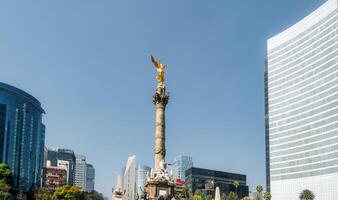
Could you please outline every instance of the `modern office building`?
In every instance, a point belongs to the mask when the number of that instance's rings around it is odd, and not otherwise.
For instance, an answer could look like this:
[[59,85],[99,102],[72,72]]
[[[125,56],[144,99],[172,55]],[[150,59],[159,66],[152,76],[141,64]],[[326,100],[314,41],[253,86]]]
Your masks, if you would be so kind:
[[44,155],[45,159],[45,166],[47,165],[53,167],[60,167],[65,169],[67,173],[66,178],[66,184],[73,184],[82,188],[84,191],[91,192],[94,190],[95,182],[95,169],[92,164],[87,163],[84,155],[75,154],[73,150],[67,149],[50,147],[46,147]]
[[192,167],[193,167],[193,162],[192,157],[188,156],[185,156],[182,155],[175,157],[173,162],[172,165],[173,178],[175,179],[179,179],[183,181],[185,181],[185,176],[186,178],[185,172]]
[[144,185],[146,182],[147,178],[147,174],[150,173],[151,169],[150,167],[145,165],[138,162],[135,155],[128,157],[127,163],[125,168],[124,169],[124,174],[122,182],[123,189],[121,188],[123,192],[124,190],[123,200],[134,200],[141,196],[143,194],[142,190],[144,189]]
[[52,166],[57,167],[61,165],[62,165],[66,166],[68,170],[67,173],[67,184],[74,184],[75,172],[74,174],[76,159],[75,154],[73,150],[61,148],[47,147],[49,148],[45,148],[45,162],[50,161],[51,165]]
[[15,187],[23,191],[27,191],[32,187],[37,187],[41,185],[41,180],[43,168],[43,154],[45,138],[45,127],[42,123],[42,116],[45,112],[41,106],[41,103],[35,98],[29,94],[19,89],[4,83],[0,83],[0,162],[4,162],[8,164],[13,173],[14,183]]
[[123,188],[124,192],[125,192],[123,196],[123,200],[135,200],[136,198],[136,156],[134,155],[129,157],[128,158],[123,179]]
[[79,187],[80,187],[84,190],[86,190],[86,157],[82,155],[78,155],[77,153],[76,158],[76,160],[74,174],[74,184]]
[[[200,168],[192,167],[186,171],[186,182],[190,189],[190,193],[193,194],[197,189],[201,191],[206,195],[210,195],[214,196],[215,187],[219,187],[222,194],[227,194],[231,192],[235,192],[241,198],[248,196],[249,192],[249,188],[246,184],[246,175],[231,173]],[[236,188],[233,181],[238,181],[240,185]]]
[[143,193],[142,190],[144,190],[144,186],[146,182],[147,178],[147,174],[150,173],[151,169],[150,167],[142,164],[137,164],[136,171],[136,196],[140,198]]
[[50,162],[47,162],[45,167],[44,168],[43,179],[42,183],[43,187],[53,190],[57,189],[57,188],[67,184],[67,171],[68,169],[64,166],[54,167],[50,165]]
[[91,192],[94,191],[95,187],[95,169],[92,164],[86,164],[86,190],[87,192]]
[[338,31],[337,0],[328,0],[320,7],[288,29],[269,39],[267,43],[268,53],[265,76],[266,114],[266,156],[268,189],[270,189],[274,200],[297,199],[300,192],[304,189],[309,189],[315,193],[317,200],[337,199],[338,193],[338,82],[337,78],[338,70]]

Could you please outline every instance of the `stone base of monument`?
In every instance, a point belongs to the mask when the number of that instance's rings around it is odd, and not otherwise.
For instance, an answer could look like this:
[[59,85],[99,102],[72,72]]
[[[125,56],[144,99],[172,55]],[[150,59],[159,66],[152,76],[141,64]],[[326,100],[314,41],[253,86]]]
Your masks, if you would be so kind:
[[123,194],[121,193],[116,193],[116,191],[113,195],[113,200],[122,200],[123,198]]
[[160,169],[156,170],[152,170],[150,174],[147,178],[147,181],[145,185],[145,191],[147,195],[147,200],[170,200],[173,198],[174,194],[175,184],[174,180],[170,177],[166,169]]

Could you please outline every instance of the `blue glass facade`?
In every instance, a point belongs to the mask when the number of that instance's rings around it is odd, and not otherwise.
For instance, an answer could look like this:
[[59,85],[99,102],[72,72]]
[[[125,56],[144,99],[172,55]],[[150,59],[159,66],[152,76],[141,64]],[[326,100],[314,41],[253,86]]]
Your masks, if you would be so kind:
[[142,190],[144,189],[144,186],[146,182],[147,178],[147,173],[150,173],[151,169],[150,167],[145,165],[139,164],[138,163],[136,170],[136,186],[137,196],[139,197],[143,194]]
[[180,156],[175,157],[172,165],[173,171],[173,178],[176,179],[180,179],[184,181],[185,181],[186,176],[185,174],[186,170],[191,169],[189,168],[193,167],[193,162],[192,157],[188,156],[184,156],[180,155]]
[[15,187],[23,191],[27,191],[32,187],[37,187],[41,185],[41,180],[43,161],[43,154],[45,138],[45,127],[42,123],[42,114],[45,113],[41,106],[40,102],[32,96],[25,92],[19,89],[4,83],[0,83],[0,162],[6,162],[13,172],[14,181]]

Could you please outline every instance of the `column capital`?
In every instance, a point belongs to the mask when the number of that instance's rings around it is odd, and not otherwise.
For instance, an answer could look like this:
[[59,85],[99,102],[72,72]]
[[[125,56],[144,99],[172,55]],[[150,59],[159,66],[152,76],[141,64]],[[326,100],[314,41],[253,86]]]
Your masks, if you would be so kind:
[[169,94],[170,93],[166,92],[166,88],[164,86],[162,87],[163,86],[158,86],[154,95],[153,96],[153,102],[155,106],[159,105],[166,106],[167,102],[168,104],[169,98]]

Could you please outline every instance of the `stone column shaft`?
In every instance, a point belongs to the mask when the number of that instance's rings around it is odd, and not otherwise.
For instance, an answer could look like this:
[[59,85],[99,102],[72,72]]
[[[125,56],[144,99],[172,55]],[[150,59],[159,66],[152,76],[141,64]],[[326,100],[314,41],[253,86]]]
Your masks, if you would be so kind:
[[155,94],[153,97],[153,101],[156,107],[155,131],[155,146],[154,151],[155,157],[154,155],[155,166],[155,170],[160,168],[160,162],[165,160],[166,151],[165,146],[165,112],[166,104],[168,103],[169,95],[167,94],[164,86],[158,86]]
[[155,169],[159,169],[160,162],[165,159],[165,155],[166,151],[165,146],[165,107],[162,103],[157,105],[156,106],[156,118],[155,137]]

